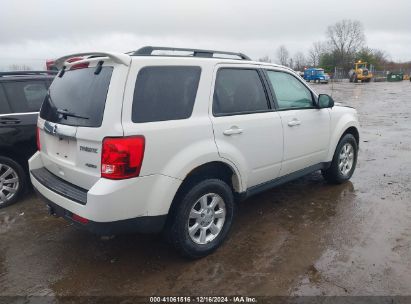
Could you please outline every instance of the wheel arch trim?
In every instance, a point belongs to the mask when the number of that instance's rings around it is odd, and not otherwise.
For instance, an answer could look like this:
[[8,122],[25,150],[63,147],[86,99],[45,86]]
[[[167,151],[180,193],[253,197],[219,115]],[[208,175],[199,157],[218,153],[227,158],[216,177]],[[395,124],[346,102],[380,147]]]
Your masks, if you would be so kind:
[[[352,120],[349,116],[345,116],[345,118],[341,119],[334,130],[334,131],[331,135],[331,140],[329,152],[327,157],[327,161],[331,161],[332,160],[337,146],[342,137],[349,129],[353,128],[356,130],[358,137],[357,143],[359,146],[359,125],[358,121]],[[356,135],[354,135],[356,138],[357,139]]]

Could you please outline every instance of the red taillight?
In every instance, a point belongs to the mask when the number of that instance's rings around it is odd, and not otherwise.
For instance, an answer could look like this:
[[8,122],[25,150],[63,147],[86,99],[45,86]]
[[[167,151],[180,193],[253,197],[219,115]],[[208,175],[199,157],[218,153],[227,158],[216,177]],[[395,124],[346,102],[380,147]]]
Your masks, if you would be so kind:
[[46,60],[46,69],[48,70],[52,70],[56,69],[55,66],[55,60]]
[[101,170],[101,177],[112,179],[125,179],[139,176],[140,171],[144,155],[145,145],[145,138],[142,136],[132,136],[134,137],[105,138],[102,145]]
[[37,127],[36,132],[36,139],[37,147],[38,151],[41,151],[40,135],[40,131],[39,127]]
[[72,216],[72,218],[73,220],[82,224],[86,224],[90,221],[86,218],[84,218],[78,215],[73,213]]

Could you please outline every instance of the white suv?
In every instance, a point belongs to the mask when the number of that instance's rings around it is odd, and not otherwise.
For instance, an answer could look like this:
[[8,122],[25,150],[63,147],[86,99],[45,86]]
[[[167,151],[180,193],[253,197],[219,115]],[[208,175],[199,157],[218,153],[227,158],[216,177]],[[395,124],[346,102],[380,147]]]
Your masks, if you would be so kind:
[[132,53],[85,53],[66,56],[57,61],[60,71],[51,86],[38,118],[38,151],[29,161],[31,180],[38,193],[45,199],[51,214],[63,217],[92,232],[106,235],[129,232],[165,232],[169,239],[184,255],[195,258],[207,255],[218,247],[226,237],[232,223],[237,201],[283,183],[321,169],[325,179],[334,183],[342,183],[351,177],[356,166],[359,138],[357,114],[353,108],[335,105],[331,97],[322,94],[318,95],[292,70],[282,66],[252,61],[242,54],[201,50],[145,47]]

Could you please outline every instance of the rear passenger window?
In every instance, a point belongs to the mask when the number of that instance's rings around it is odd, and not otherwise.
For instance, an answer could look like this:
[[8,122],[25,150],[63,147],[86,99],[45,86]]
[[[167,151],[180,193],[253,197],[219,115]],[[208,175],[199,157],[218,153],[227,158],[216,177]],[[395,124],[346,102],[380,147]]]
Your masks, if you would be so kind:
[[213,114],[216,116],[251,113],[256,112],[264,112],[269,110],[269,105],[264,88],[258,73],[257,70],[249,69],[240,69],[224,68],[218,70],[213,101]]
[[132,112],[132,121],[137,123],[184,119],[189,118],[192,113],[198,87],[201,71],[200,67],[194,66],[154,66],[152,67],[146,67],[140,70],[137,78],[134,93]]
[[8,103],[7,99],[3,90],[3,88],[1,84],[0,85],[0,114],[8,114],[12,111],[11,110]]
[[39,82],[37,83],[32,83],[27,85],[23,87],[25,97],[27,102],[28,109],[34,111],[39,111],[40,108],[42,104],[47,93],[47,89],[44,83]]
[[38,112],[47,94],[47,89],[46,84],[42,81],[17,81],[11,82],[3,83],[6,95],[8,98],[12,112],[18,113],[31,112]]

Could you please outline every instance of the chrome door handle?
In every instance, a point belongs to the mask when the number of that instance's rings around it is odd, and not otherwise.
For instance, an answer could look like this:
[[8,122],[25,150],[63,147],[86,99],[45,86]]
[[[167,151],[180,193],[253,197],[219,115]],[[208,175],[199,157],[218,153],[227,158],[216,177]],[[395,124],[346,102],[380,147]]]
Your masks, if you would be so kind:
[[298,119],[294,119],[288,122],[288,126],[293,127],[293,126],[297,126],[301,124],[301,120],[300,122]]
[[239,134],[243,133],[243,129],[239,128],[235,126],[232,126],[231,128],[224,131],[223,134],[227,136],[236,135],[234,134]]

